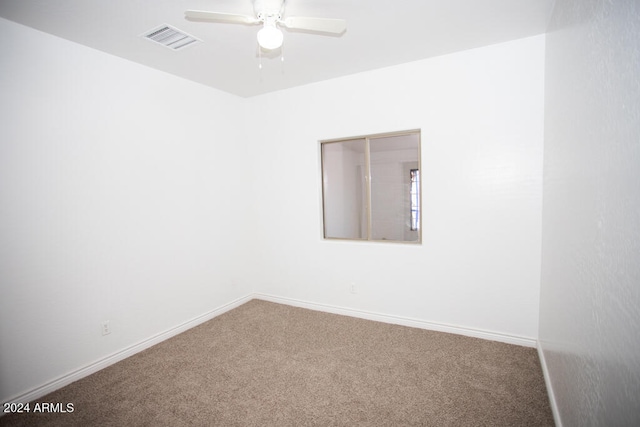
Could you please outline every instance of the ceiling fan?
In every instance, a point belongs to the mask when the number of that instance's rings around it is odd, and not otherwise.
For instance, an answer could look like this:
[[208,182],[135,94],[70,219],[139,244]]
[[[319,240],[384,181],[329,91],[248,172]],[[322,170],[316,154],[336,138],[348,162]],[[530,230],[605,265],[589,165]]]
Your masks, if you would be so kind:
[[264,27],[258,32],[257,37],[258,44],[265,50],[271,50],[279,48],[283,41],[283,32],[277,27],[281,26],[290,29],[330,34],[342,34],[346,29],[346,21],[342,19],[316,18],[310,17],[284,17],[286,0],[253,0],[255,16],[207,11],[193,10],[186,10],[185,15],[187,19],[254,25],[260,24]]

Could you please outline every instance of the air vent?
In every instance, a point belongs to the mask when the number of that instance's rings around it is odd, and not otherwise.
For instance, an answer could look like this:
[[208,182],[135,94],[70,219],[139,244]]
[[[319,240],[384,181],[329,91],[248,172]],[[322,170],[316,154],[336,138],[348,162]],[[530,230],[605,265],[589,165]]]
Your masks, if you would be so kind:
[[202,41],[175,28],[168,25],[163,25],[153,29],[143,34],[143,37],[149,40],[160,44],[173,50],[179,50],[195,44]]

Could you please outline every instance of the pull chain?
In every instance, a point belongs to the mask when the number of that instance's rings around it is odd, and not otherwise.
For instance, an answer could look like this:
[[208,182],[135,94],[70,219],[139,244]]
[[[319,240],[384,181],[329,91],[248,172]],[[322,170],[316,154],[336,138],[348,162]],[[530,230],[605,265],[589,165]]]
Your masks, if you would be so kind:
[[281,73],[285,74],[283,73],[285,72],[284,65],[284,44],[281,48]]

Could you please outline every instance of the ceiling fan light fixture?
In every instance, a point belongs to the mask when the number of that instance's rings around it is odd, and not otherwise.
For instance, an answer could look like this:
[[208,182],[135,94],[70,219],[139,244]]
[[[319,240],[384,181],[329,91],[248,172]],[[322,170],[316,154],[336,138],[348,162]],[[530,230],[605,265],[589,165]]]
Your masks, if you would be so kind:
[[276,49],[282,46],[283,40],[283,35],[282,31],[272,24],[265,22],[264,26],[257,34],[257,40],[259,45],[263,48],[267,50],[271,50]]

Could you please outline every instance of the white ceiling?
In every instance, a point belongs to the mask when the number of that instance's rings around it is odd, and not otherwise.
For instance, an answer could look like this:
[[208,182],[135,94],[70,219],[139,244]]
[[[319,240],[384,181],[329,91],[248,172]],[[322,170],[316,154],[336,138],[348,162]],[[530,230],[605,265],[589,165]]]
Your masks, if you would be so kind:
[[[188,21],[184,17],[184,10],[192,9],[253,15],[253,0],[0,0],[0,16],[71,41],[240,96],[247,97],[351,74],[544,33],[555,0],[287,0],[285,16],[303,16],[347,19],[347,31],[340,36],[328,36],[284,29],[283,63],[279,51],[270,55],[262,55],[262,70],[258,66],[259,62],[256,36],[259,26]],[[141,34],[162,24],[169,24],[204,41],[180,51],[173,51],[144,39]]]

